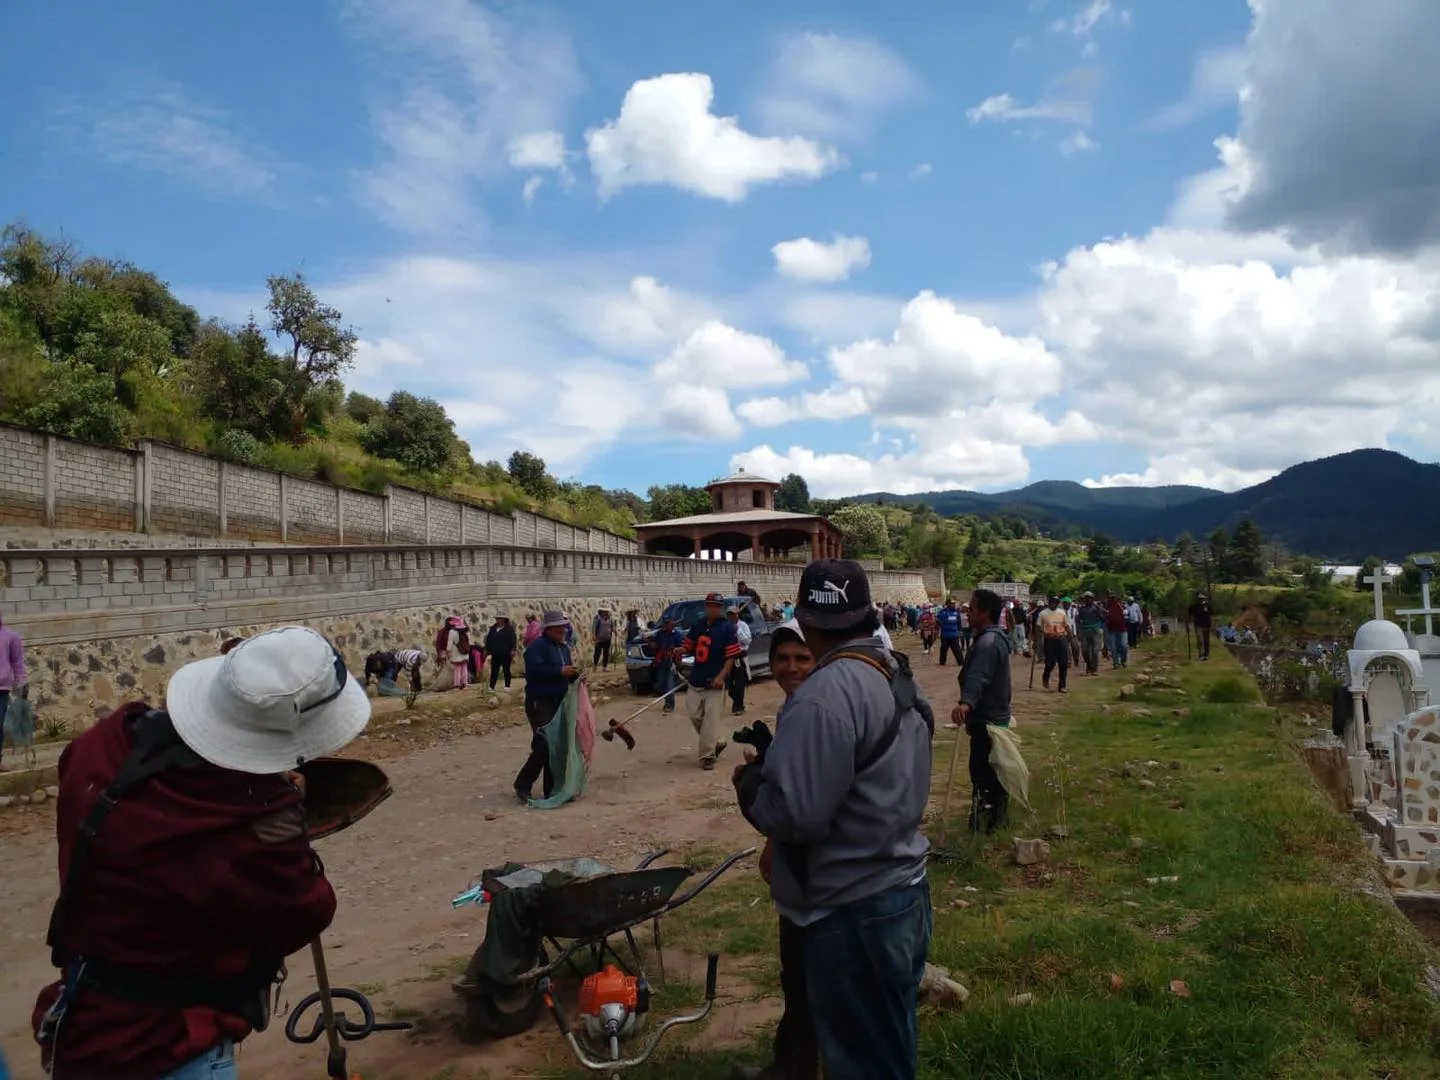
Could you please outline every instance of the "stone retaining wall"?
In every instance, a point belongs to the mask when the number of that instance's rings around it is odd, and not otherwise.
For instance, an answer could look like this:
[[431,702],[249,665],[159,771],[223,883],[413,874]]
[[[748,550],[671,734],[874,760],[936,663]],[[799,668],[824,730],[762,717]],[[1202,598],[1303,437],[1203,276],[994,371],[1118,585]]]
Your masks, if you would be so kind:
[[[478,629],[502,612],[522,625],[525,613],[553,606],[567,611],[583,640],[598,606],[620,612],[633,607],[652,617],[669,602],[733,589],[738,569],[734,563],[506,546],[430,546],[396,547],[315,547],[0,551],[0,613],[25,637],[37,708],[44,717],[82,726],[118,703],[140,695],[159,702],[171,670],[192,659],[215,654],[221,640],[267,626],[299,622],[316,626],[337,641],[353,671],[373,647],[429,647],[442,616],[459,611]],[[795,595],[800,565],[747,564],[743,578],[772,603]],[[898,571],[872,574],[875,595],[904,600],[924,600],[925,588],[920,572]]]

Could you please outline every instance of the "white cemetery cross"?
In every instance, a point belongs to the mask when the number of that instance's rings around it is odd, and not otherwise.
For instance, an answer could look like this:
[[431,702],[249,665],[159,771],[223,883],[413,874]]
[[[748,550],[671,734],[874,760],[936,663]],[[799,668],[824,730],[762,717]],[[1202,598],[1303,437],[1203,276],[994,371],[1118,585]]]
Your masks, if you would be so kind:
[[1396,580],[1393,576],[1386,574],[1383,564],[1377,566],[1373,574],[1362,579],[1363,584],[1371,584],[1374,588],[1375,620],[1384,620],[1383,591],[1383,586],[1392,583]]

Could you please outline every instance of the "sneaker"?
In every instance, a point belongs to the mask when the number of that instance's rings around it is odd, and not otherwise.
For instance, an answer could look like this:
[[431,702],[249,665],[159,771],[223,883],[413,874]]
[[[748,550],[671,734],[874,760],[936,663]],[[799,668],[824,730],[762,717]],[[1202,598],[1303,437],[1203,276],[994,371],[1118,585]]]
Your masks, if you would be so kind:
[[1065,687],[1060,687],[1057,691],[1061,694],[1068,694],[1069,690]]
[[713,771],[715,767],[716,762],[714,757],[707,757],[700,760],[700,765],[703,771]]
[[513,790],[516,797],[520,803],[528,805],[528,803],[531,797],[530,793],[516,786]]

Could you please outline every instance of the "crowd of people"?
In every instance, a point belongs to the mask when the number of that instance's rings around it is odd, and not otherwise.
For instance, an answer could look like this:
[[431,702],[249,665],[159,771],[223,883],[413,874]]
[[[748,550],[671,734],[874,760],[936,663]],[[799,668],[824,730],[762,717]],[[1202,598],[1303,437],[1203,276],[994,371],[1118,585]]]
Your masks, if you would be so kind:
[[[291,626],[226,641],[220,656],[187,664],[171,678],[164,708],[127,704],[73,741],[61,759],[57,826],[62,884],[47,938],[60,976],[36,998],[33,1022],[47,1069],[60,1077],[183,1080],[234,1075],[235,1045],[267,1021],[270,994],[284,957],[316,938],[334,917],[336,900],[305,829],[303,763],[335,752],[361,733],[371,712],[365,686],[372,678],[405,683],[417,693],[429,660],[455,687],[481,681],[510,686],[514,653],[524,650],[524,709],[532,734],[529,754],[513,781],[516,797],[529,803],[537,780],[548,799],[555,781],[546,731],[584,671],[576,661],[574,624],[561,610],[531,614],[522,632],[497,615],[477,648],[462,616],[446,617],[431,647],[372,652],[360,682],[349,677],[339,651],[313,628]],[[1012,657],[1043,659],[1042,687],[1065,692],[1072,664],[1095,676],[1106,655],[1117,669],[1151,629],[1148,613],[1137,597],[1055,596],[1027,605],[979,588],[964,605],[874,603],[865,569],[849,560],[817,560],[804,568],[796,601],[772,610],[790,616],[770,634],[769,666],[784,695],[772,738],[748,744],[731,777],[740,811],[766,839],[759,866],[777,910],[784,1010],[770,1063],[734,1067],[744,1080],[911,1080],[917,1073],[917,997],[932,928],[927,841],[920,828],[929,797],[935,718],[904,653],[891,648],[891,635],[907,629],[919,637],[922,655],[959,665],[951,723],[969,739],[970,829],[981,834],[1003,828],[1028,782],[1012,731]],[[745,710],[743,671],[750,630],[737,604],[711,592],[695,625],[653,627],[658,687],[669,712],[682,677],[701,767],[713,770],[726,744],[721,725]],[[592,621],[592,668],[605,669],[615,637],[641,633],[638,611],[620,629],[602,608]],[[0,636],[0,695],[24,685],[25,668]],[[1208,599],[1199,595],[1188,616],[1209,638]],[[183,952],[155,952],[161,939],[184,942]]]

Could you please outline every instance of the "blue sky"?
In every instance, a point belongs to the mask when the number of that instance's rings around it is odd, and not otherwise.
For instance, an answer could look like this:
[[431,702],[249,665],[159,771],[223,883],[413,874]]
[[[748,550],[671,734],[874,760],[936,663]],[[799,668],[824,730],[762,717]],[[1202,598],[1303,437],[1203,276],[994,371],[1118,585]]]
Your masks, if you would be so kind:
[[[380,396],[400,387],[443,400],[479,457],[502,457],[519,445],[541,452],[556,473],[614,486],[703,481],[740,463],[763,472],[801,471],[820,494],[962,486],[992,490],[1040,479],[1243,486],[1302,459],[1373,444],[1431,457],[1440,291],[1434,254],[1435,64],[1399,62],[1436,32],[1438,4],[1379,0],[1361,16],[1338,0],[1172,2],[1104,0],[928,3],[895,10],[862,3],[476,3],[469,0],[377,0],[219,5],[77,2],[0,10],[0,38],[27,43],[0,71],[3,215],[153,269],[204,313],[235,321],[261,306],[265,275],[301,269],[359,330],[363,345],[349,385]],[[1317,149],[1332,163],[1330,187],[1312,180]]]

